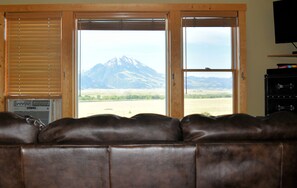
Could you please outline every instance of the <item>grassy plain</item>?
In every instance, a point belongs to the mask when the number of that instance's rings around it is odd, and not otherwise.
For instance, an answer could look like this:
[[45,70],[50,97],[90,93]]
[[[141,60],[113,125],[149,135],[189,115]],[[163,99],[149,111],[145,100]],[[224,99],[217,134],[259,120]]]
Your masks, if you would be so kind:
[[[165,114],[166,104],[164,99],[160,99],[156,100],[152,99],[150,100],[137,100],[97,101],[79,101],[78,106],[79,111],[78,112],[78,117],[84,117],[96,114],[116,114],[121,116],[130,117],[136,114],[141,113],[152,113]],[[203,97],[204,98],[185,98],[185,115],[196,113],[204,113],[212,115],[216,115],[232,113],[232,97],[207,98]],[[126,95],[164,95],[164,91],[160,90],[85,90],[80,94],[83,96],[94,96],[95,99],[97,96],[112,95],[119,95],[117,96]],[[194,90],[189,92],[189,94],[199,94],[202,96],[209,94],[214,94],[219,95],[223,91],[200,91]],[[227,92],[223,92],[224,94]]]

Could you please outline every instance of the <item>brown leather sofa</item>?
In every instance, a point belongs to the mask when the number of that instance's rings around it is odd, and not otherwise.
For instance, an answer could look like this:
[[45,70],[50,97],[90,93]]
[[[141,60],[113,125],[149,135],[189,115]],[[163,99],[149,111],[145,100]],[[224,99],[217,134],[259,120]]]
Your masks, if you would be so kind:
[[195,114],[180,119],[154,114],[139,114],[130,118],[121,117],[113,115],[100,115],[77,119],[69,118],[64,118],[44,126],[37,120],[31,117],[23,117],[7,112],[0,112],[0,188],[9,188],[99,188],[189,188],[284,188],[297,187],[297,147],[296,143],[297,133],[297,115],[289,112],[281,112],[273,114],[268,117],[255,117],[245,114],[239,114],[211,117]]

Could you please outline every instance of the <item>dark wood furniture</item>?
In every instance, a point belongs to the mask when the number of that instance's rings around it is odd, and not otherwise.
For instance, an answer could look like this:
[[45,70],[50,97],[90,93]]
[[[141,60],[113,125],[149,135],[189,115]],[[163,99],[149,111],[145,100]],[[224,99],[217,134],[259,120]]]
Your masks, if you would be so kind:
[[293,68],[291,69],[269,69],[267,70],[267,74],[265,76],[265,115],[269,115],[274,112],[281,111],[288,111],[297,112],[297,69]]

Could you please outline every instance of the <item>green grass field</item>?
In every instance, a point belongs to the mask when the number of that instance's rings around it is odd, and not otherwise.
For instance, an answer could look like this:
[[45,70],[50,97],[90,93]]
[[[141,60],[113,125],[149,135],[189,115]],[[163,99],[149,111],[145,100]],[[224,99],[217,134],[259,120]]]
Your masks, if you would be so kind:
[[[109,101],[99,100],[100,101],[88,100],[80,101],[78,104],[78,117],[84,117],[97,114],[116,114],[121,116],[130,117],[136,114],[141,113],[152,113],[165,114],[166,105],[165,103],[165,99],[160,99],[156,100],[152,99],[150,100],[118,100],[114,101],[110,100]],[[199,96],[205,96],[202,98],[185,98],[185,115],[197,113],[201,113],[213,115],[228,114],[232,113],[232,97],[206,98],[204,97],[209,94],[217,96],[221,93],[221,91],[200,91],[194,90],[188,92],[191,94],[195,93]],[[99,95],[100,97],[110,95],[108,96],[114,95],[118,96],[129,95],[164,95],[161,90],[89,90],[83,92],[81,96],[91,96],[95,99],[97,99]]]

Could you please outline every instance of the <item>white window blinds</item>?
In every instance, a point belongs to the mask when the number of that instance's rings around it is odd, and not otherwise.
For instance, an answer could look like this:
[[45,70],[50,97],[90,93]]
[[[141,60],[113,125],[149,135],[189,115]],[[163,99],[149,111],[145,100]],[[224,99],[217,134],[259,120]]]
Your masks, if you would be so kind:
[[6,91],[8,96],[56,96],[61,95],[61,15],[57,13],[52,13],[48,14],[44,13],[6,13],[7,29],[6,35],[7,41],[7,82]]

